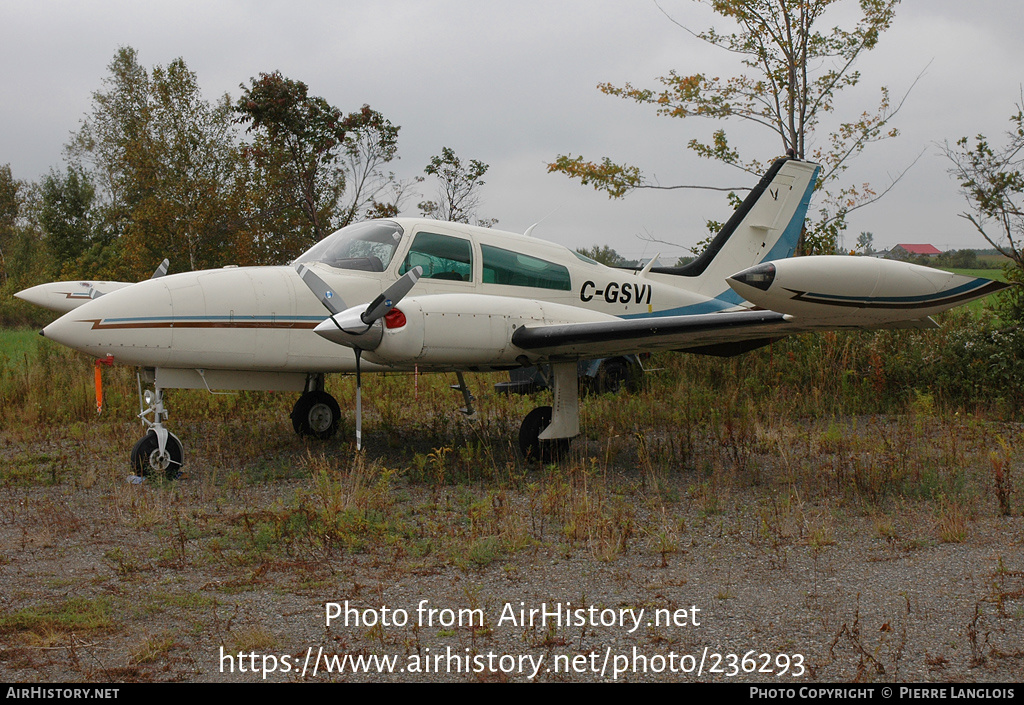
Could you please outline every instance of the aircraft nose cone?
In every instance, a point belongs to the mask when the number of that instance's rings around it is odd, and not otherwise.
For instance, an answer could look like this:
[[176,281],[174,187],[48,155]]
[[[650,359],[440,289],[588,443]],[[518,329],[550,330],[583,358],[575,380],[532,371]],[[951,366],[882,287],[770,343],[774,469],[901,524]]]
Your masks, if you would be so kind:
[[162,278],[128,286],[91,300],[65,314],[45,327],[41,333],[46,338],[94,357],[101,358],[111,354],[121,363],[156,366],[164,363],[171,349],[173,322],[169,315],[171,298]]
[[84,338],[80,335],[76,334],[76,328],[81,329],[87,329],[88,326],[76,321],[72,321],[71,314],[66,314],[44,327],[40,332],[42,336],[63,345],[76,349],[82,349],[86,342]]
[[728,277],[730,281],[753,287],[762,291],[768,291],[776,276],[776,269],[775,265],[769,262],[759,264]]
[[37,298],[35,295],[38,287],[32,287],[19,291],[13,294],[14,297],[34,304],[39,305]]

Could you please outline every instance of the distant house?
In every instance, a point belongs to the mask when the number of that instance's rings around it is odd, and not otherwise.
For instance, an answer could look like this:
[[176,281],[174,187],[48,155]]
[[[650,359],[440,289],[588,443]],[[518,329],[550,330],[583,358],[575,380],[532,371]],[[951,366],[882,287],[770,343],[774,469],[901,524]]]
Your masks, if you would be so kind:
[[888,257],[896,259],[906,259],[912,256],[934,257],[943,253],[931,244],[896,244],[889,252]]

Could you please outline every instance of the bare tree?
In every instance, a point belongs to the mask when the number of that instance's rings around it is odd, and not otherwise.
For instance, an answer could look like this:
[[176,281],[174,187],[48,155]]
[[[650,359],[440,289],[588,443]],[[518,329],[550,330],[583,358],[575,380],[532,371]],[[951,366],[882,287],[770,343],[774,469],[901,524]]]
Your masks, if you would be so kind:
[[[654,107],[659,115],[677,118],[706,118],[750,124],[774,134],[779,153],[821,162],[823,168],[819,178],[818,216],[809,220],[804,250],[831,251],[850,211],[881,198],[903,174],[897,175],[888,187],[878,192],[867,185],[856,186],[836,184],[850,163],[869,144],[898,135],[889,125],[906,97],[894,102],[884,86],[876,109],[859,112],[850,120],[833,121],[825,140],[813,140],[828,115],[834,112],[837,95],[860,82],[860,73],[853,68],[858,56],[876,46],[881,33],[890,26],[899,0],[860,0],[861,17],[852,28],[820,27],[827,10],[841,0],[693,0],[711,7],[717,14],[738,28],[725,34],[713,28],[697,32],[665,15],[696,39],[736,55],[745,69],[740,74],[723,78],[700,73],[685,75],[673,71],[657,80],[663,85],[657,89],[599,84],[600,91]],[[596,163],[570,154],[560,156],[548,166],[618,198],[636,188],[701,188],[697,186],[662,186],[648,180],[638,166],[614,163],[608,157]],[[766,161],[744,158],[730,143],[724,128],[715,130],[710,141],[691,139],[687,146],[697,154],[760,175],[766,167]]]

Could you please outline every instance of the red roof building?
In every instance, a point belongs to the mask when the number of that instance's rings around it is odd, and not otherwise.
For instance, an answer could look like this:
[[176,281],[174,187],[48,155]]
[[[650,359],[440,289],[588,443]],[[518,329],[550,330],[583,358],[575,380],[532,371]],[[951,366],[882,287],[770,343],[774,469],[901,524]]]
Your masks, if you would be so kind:
[[931,244],[896,244],[890,252],[893,255],[897,255],[902,251],[905,255],[930,256],[936,256],[943,253]]

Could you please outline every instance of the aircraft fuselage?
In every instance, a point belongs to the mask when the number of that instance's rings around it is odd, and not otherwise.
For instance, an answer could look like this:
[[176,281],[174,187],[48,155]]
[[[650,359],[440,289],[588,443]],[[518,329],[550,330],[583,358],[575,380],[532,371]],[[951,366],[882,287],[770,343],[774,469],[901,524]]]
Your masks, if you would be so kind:
[[[323,308],[291,266],[272,267],[231,267],[170,275],[127,286],[78,307],[45,328],[43,335],[100,359],[112,354],[115,362],[143,367],[305,373],[352,372],[355,368],[354,352],[316,335],[312,329],[326,317]],[[336,268],[316,261],[308,265],[332,287],[347,307],[368,303],[398,278],[417,236],[423,233],[447,237],[466,245],[470,254],[462,281],[429,272],[419,281],[408,305],[422,298],[443,294],[480,294],[475,329],[501,328],[494,334],[507,340],[517,326],[684,313],[735,308],[734,302],[706,297],[672,285],[661,276],[611,268],[584,259],[562,246],[511,233],[431,221],[397,219],[406,232],[387,267],[380,272]],[[459,354],[460,337],[472,338],[467,325],[446,340],[450,362],[439,363],[429,346],[409,356],[405,364],[374,365],[371,356],[365,369],[450,369],[457,364],[474,364],[484,370],[514,366],[517,354],[498,354],[476,360]],[[523,270],[523,281],[512,283],[518,272],[495,274],[484,266],[498,249],[501,257]],[[556,274],[530,279],[531,270],[547,266]],[[512,301],[497,302],[489,297],[501,297]],[[510,284],[493,280],[504,276]],[[437,317],[446,311],[431,311]]]

